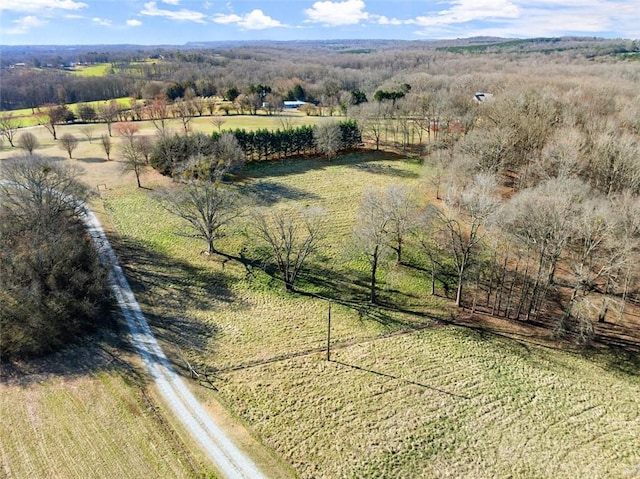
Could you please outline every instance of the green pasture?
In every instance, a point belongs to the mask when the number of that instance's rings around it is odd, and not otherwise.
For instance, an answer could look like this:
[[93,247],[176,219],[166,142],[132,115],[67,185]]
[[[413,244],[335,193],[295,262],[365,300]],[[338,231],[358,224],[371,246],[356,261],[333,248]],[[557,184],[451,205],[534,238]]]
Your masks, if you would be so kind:
[[[590,478],[635,477],[640,476],[640,414],[638,365],[623,357],[601,356],[586,357],[439,323],[436,318],[448,318],[449,301],[427,295],[429,283],[424,271],[386,263],[379,277],[384,308],[366,305],[367,265],[355,255],[351,236],[356,208],[364,189],[399,182],[427,188],[420,163],[381,153],[347,155],[331,161],[320,159],[263,163],[247,166],[236,189],[247,198],[247,209],[319,205],[327,211],[328,245],[299,284],[301,290],[332,297],[332,361],[326,361],[328,300],[301,294],[286,294],[281,284],[256,268],[245,269],[238,261],[202,255],[203,244],[179,234],[182,225],[157,205],[152,192],[127,185],[103,192],[103,217],[113,229],[116,248],[143,309],[155,331],[177,363],[186,357],[198,370],[212,372],[212,381],[218,392],[202,392],[224,403],[303,478],[437,477]],[[247,221],[239,223],[218,247],[227,254],[251,256],[256,253]]]
[[71,74],[78,76],[89,77],[98,77],[105,76],[110,73],[112,69],[112,65],[109,63],[104,63],[100,64],[83,66],[77,66],[72,70],[70,70]]

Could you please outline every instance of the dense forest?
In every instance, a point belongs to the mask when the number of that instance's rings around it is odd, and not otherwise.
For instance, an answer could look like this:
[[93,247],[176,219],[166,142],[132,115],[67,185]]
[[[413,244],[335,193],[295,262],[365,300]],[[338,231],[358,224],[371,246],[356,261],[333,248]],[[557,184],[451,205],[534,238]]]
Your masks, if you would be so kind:
[[[337,149],[361,147],[391,150],[422,160],[429,172],[428,180],[436,193],[429,207],[399,208],[410,200],[397,191],[377,192],[383,206],[365,198],[362,208],[396,227],[377,236],[397,253],[398,263],[417,262],[432,276],[432,293],[439,287],[460,306],[519,321],[545,321],[560,333],[570,333],[582,342],[589,342],[605,324],[620,341],[639,340],[636,317],[639,305],[640,209],[640,55],[638,42],[579,38],[515,40],[480,38],[445,42],[353,41],[191,45],[183,47],[99,47],[67,50],[9,49],[3,56],[1,109],[30,108],[47,112],[50,130],[61,122],[118,122],[152,120],[160,133],[150,157],[161,172],[173,175],[176,165],[202,153],[206,140],[193,147],[198,137],[189,135],[189,118],[202,115],[273,114],[282,110],[286,100],[302,101],[306,114],[346,117]],[[309,129],[284,126],[278,133],[233,131],[247,162],[317,153],[319,138]],[[103,76],[85,77],[73,75],[76,66],[107,62],[109,71]],[[112,102],[98,109],[86,104],[71,113],[66,104],[131,97],[128,108]],[[183,120],[184,136],[165,136],[164,118]],[[415,248],[402,258],[403,243],[412,242]]]

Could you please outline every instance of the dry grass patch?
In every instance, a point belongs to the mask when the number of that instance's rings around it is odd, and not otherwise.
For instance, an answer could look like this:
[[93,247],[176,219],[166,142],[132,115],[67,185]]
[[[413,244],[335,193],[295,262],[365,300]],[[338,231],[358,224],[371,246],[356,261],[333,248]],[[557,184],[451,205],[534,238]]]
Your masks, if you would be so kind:
[[169,431],[160,414],[140,387],[136,385],[117,368],[100,368],[90,371],[67,371],[60,373],[35,373],[0,382],[0,448],[2,455],[1,476],[11,478],[93,478],[116,477],[120,478],[165,477],[185,478],[195,477],[204,472],[204,467],[187,451],[174,433]]
[[603,368],[600,363],[556,351],[523,346],[460,329],[438,328],[359,344],[333,353],[334,362],[324,362],[321,354],[224,374],[220,392],[230,405],[261,434],[266,442],[287,458],[302,477],[330,478],[341,477],[424,477],[605,478],[637,476],[640,455],[636,440],[640,432],[640,379]]
[[[453,327],[435,327],[425,314],[413,315],[398,309],[334,306],[332,313],[333,362],[324,361],[327,304],[324,300],[285,293],[280,285],[255,269],[252,273],[237,262],[200,255],[203,245],[174,234],[177,223],[157,206],[147,192],[128,187],[105,193],[105,205],[118,236],[117,248],[145,313],[179,365],[183,355],[199,368],[215,371],[214,383],[223,401],[303,477],[371,477],[512,477],[517,478],[632,477],[639,472],[640,451],[636,446],[640,431],[639,376],[610,368],[609,358],[589,359],[554,350],[530,346]],[[417,181],[418,164],[381,156],[356,155],[335,160],[304,160],[250,165],[240,189],[254,193],[257,205],[276,208],[282,205],[322,205],[329,213],[331,246],[300,284],[303,290],[366,298],[362,264],[347,254],[355,210],[365,186]],[[448,304],[430,299],[423,273],[387,266],[382,277],[383,299],[419,313],[443,314]],[[221,250],[237,255],[245,240],[238,233],[219,245]],[[418,324],[428,329],[411,331]]]

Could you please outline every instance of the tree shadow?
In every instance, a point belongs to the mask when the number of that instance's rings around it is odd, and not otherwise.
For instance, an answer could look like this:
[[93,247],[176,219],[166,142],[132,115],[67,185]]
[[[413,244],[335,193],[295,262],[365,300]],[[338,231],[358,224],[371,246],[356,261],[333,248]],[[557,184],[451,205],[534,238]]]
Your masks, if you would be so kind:
[[247,195],[252,199],[253,203],[259,206],[270,206],[284,200],[290,200],[305,201],[318,200],[320,196],[295,187],[283,185],[278,183],[261,179],[256,181],[243,184],[242,187],[243,195]]
[[73,158],[73,160],[84,163],[107,163],[107,162],[106,158],[88,157],[85,157],[81,158]]
[[419,177],[419,173],[412,171],[407,171],[388,164],[372,163],[363,163],[361,164],[352,165],[350,168],[356,169],[370,173],[381,175],[393,176],[400,178],[414,179]]
[[255,179],[267,177],[273,177],[288,176],[305,173],[316,170],[323,170],[329,167],[336,166],[352,166],[364,164],[371,162],[384,161],[407,161],[406,156],[391,152],[368,150],[365,149],[350,153],[343,154],[331,159],[327,159],[323,157],[312,157],[306,156],[282,160],[277,160],[251,163],[244,168],[240,175],[246,179]]
[[67,379],[80,378],[101,373],[111,373],[124,374],[136,384],[141,386],[148,381],[144,373],[130,361],[130,353],[135,353],[133,345],[125,339],[126,325],[118,317],[119,311],[114,310],[112,318],[108,318],[99,330],[70,345],[64,349],[44,356],[26,359],[15,359],[10,361],[0,362],[0,381],[9,385],[15,384],[21,387],[27,387],[60,377]]
[[405,383],[434,391],[453,397],[461,399],[469,399],[468,396],[461,395],[425,384],[390,374],[370,369],[347,363],[337,360],[331,359],[330,362],[375,375],[400,381]]
[[[147,248],[144,244],[129,238],[118,238],[111,241],[123,265],[123,269],[133,291],[137,296],[143,293],[147,304],[142,303],[141,307],[148,322],[157,338],[181,350],[194,351],[199,354],[205,354],[210,341],[219,334],[218,328],[213,324],[183,313],[186,309],[208,311],[216,307],[223,307],[233,304],[234,310],[243,306],[243,302],[233,293],[232,284],[235,280],[232,275],[218,270],[180,260],[153,249]],[[173,361],[174,367],[185,368],[184,362],[180,357]]]

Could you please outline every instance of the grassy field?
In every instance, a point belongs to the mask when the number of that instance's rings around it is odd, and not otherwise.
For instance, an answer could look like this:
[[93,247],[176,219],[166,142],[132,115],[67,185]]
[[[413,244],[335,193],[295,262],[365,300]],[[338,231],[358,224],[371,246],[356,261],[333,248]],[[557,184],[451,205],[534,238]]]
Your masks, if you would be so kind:
[[[251,196],[250,210],[256,207],[276,208],[289,205],[320,205],[328,212],[329,241],[326,249],[299,285],[302,289],[336,298],[332,306],[332,361],[325,360],[328,301],[283,291],[282,285],[256,269],[248,270],[236,262],[199,254],[205,244],[179,235],[180,225],[153,200],[153,189],[171,182],[151,172],[142,180],[147,189],[136,189],[132,177],[119,175],[116,162],[105,162],[98,146],[84,139],[73,162],[84,165],[88,184],[106,183],[107,188],[93,205],[106,227],[145,314],[162,343],[179,368],[185,357],[201,372],[208,371],[216,391],[202,387],[197,392],[204,401],[221,404],[303,478],[436,477],[495,478],[640,478],[640,377],[638,367],[627,358],[602,355],[584,356],[516,341],[436,321],[437,317],[448,318],[450,302],[430,296],[426,272],[387,264],[380,275],[381,297],[390,307],[376,308],[366,306],[367,266],[353,254],[351,233],[357,205],[365,187],[404,183],[428,188],[421,163],[384,153],[353,154],[332,160],[314,159],[255,164],[245,168],[238,190]],[[241,223],[218,247],[229,254],[255,253],[243,233],[248,225]],[[34,396],[53,394],[62,381],[33,386]],[[26,391],[12,389],[3,410],[25,400]],[[52,140],[42,150],[62,157]],[[87,471],[94,462],[91,457],[82,468]],[[103,388],[96,398],[111,397]],[[83,378],[92,385],[94,375]],[[122,395],[136,397],[131,389]]]
[[109,63],[104,63],[100,64],[86,66],[78,66],[71,70],[71,74],[79,76],[90,77],[100,77],[105,76],[111,71],[112,65]]
[[[423,275],[390,265],[381,275],[382,297],[398,307],[389,310],[339,305],[332,306],[333,361],[325,361],[327,301],[283,293],[281,285],[255,270],[251,275],[237,264],[199,255],[203,245],[174,235],[180,225],[156,206],[147,192],[130,189],[108,193],[105,206],[122,241],[118,248],[147,315],[170,352],[178,349],[201,370],[215,371],[216,397],[242,419],[304,478],[421,477],[605,478],[640,477],[640,402],[640,379],[637,369],[626,370],[625,359],[603,356],[585,357],[431,321],[432,315],[446,315],[448,304],[423,294],[429,289]],[[269,163],[249,166],[242,189],[257,193],[259,206],[277,207],[288,204],[321,205],[330,213],[332,234],[329,249],[313,267],[326,279],[322,285],[309,276],[301,287],[321,293],[336,291],[352,300],[366,297],[365,265],[341,251],[348,250],[355,209],[364,187],[399,182],[420,183],[420,164],[382,155],[353,155],[332,161],[314,160]],[[225,251],[236,255],[244,240],[237,234],[220,246]]]
[[193,455],[180,437],[170,426],[142,381],[100,347],[87,346],[57,354],[52,358],[31,362],[18,372],[3,370],[3,379],[0,383],[0,450],[2,457],[0,477],[15,478],[35,478],[174,477],[178,478],[203,477],[207,470],[198,451]]

